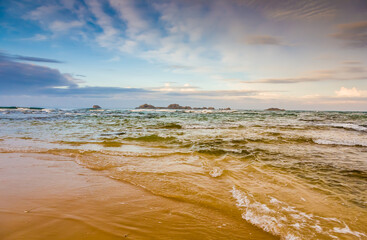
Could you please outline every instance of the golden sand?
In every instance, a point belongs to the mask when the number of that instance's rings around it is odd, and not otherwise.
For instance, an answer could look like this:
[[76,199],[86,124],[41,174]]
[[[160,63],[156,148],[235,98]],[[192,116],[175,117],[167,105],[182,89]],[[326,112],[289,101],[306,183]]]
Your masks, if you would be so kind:
[[243,221],[239,212],[226,214],[216,210],[157,196],[139,187],[109,178],[104,171],[93,171],[76,164],[72,158],[45,154],[0,153],[0,239],[6,240],[17,239],[142,239],[276,239],[275,237]]

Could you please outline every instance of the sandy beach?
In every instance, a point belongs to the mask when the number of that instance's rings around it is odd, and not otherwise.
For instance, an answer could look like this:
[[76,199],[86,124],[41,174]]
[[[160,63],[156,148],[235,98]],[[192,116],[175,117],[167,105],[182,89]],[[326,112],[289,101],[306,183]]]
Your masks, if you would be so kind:
[[103,171],[93,171],[80,166],[71,158],[48,154],[0,153],[0,238],[4,240],[19,239],[180,239],[276,239],[275,237],[256,228],[242,220],[239,212],[235,218],[231,214],[225,215],[215,210],[156,196],[141,188],[106,177]]

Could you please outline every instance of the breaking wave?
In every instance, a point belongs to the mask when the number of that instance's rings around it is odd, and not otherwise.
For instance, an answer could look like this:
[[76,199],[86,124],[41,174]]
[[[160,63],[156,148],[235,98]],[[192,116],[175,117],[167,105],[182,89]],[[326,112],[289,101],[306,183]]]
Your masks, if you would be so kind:
[[248,222],[264,230],[285,240],[310,239],[335,239],[344,238],[349,235],[360,239],[367,236],[366,234],[356,231],[351,230],[349,226],[341,220],[334,218],[330,218],[319,216],[299,210],[294,207],[271,196],[267,197],[267,204],[257,201],[251,193],[246,193],[237,189],[234,185],[231,191],[233,197],[236,201],[236,206],[242,210],[242,218]]
[[348,140],[338,140],[340,141],[332,140],[320,139],[317,139],[313,140],[315,143],[323,145],[333,145],[350,146],[359,146],[366,147],[367,145],[367,143],[359,142]]
[[367,127],[355,124],[347,123],[331,123],[329,124],[317,124],[320,126],[329,126],[337,128],[341,128],[349,130],[353,130],[358,131],[367,132]]

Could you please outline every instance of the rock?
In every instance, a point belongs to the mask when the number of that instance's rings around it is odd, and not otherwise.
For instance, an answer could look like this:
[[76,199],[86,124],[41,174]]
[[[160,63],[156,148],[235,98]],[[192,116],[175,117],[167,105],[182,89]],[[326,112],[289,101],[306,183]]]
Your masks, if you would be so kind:
[[193,108],[190,106],[181,106],[178,104],[170,104],[166,107],[156,107],[152,105],[148,104],[144,104],[137,107],[135,108],[138,109],[167,109],[184,110],[192,110],[190,109],[199,110],[203,110],[207,109],[211,110],[215,110],[216,109],[212,107],[206,108],[208,107],[197,108]]
[[182,109],[182,107],[178,104],[172,104],[168,105],[167,109]]
[[98,105],[93,105],[93,107],[91,108],[96,109],[100,109],[102,108]]
[[270,108],[266,109],[266,111],[285,111],[285,109],[275,108]]
[[152,105],[148,104],[145,104],[141,105],[135,109],[156,109],[156,107]]
[[169,105],[168,105],[167,109],[186,109],[190,110],[193,109],[189,106],[181,106],[178,104],[171,104]]

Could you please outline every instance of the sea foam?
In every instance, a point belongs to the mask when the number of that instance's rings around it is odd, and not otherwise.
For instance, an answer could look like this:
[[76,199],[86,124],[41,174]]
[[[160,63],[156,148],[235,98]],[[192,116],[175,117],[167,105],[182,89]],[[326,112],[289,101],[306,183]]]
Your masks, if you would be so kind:
[[325,145],[333,145],[350,146],[367,146],[367,143],[362,142],[350,141],[342,140],[336,141],[336,140],[318,139],[314,139],[313,141],[318,144]]
[[367,127],[361,126],[356,124],[346,123],[332,123],[328,124],[316,124],[319,126],[329,126],[339,128],[349,129],[358,131],[362,131],[366,132],[367,131]]
[[267,197],[268,204],[261,203],[250,193],[239,190],[234,185],[231,191],[233,197],[236,201],[236,205],[242,212],[242,218],[248,222],[264,230],[285,240],[310,239],[315,239],[324,238],[328,239],[336,237],[337,238],[341,237],[342,238],[352,235],[359,238],[365,237],[367,236],[363,233],[351,230],[350,227],[340,220],[333,218],[327,218],[308,213],[301,211],[294,207],[273,197]]

